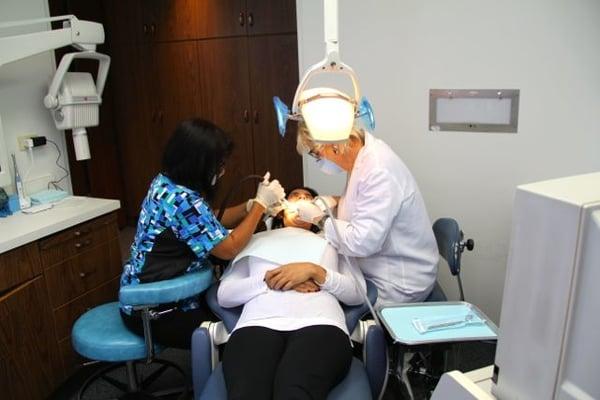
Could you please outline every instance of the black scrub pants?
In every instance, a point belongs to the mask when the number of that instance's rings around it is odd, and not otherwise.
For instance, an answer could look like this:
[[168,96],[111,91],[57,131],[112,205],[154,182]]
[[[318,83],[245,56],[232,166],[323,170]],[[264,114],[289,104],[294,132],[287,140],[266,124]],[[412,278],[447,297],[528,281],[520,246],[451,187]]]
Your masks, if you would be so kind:
[[[195,329],[199,327],[202,322],[207,321],[218,321],[218,319],[209,309],[203,296],[199,297],[199,308],[189,310],[185,311],[177,309],[169,313],[164,314],[157,319],[151,321],[151,329],[154,342],[170,348],[191,349],[191,337]],[[121,316],[124,323],[129,330],[138,335],[144,337],[142,318],[138,312],[131,315],[126,314],[121,311]],[[177,304],[165,304],[159,307],[157,311],[165,310],[177,306]]]
[[352,349],[349,337],[336,326],[318,325],[291,331],[278,331],[261,327],[247,327],[234,331],[226,345],[223,358],[223,370],[229,399],[276,400],[325,399],[332,388],[342,381],[349,371],[352,359]]

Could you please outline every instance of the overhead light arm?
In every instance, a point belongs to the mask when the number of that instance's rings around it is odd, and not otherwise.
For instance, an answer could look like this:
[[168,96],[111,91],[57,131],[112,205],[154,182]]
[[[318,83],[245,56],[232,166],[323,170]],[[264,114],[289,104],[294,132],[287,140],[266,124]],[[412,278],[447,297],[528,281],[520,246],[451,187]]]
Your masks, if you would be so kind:
[[343,73],[349,76],[352,82],[354,93],[354,101],[358,104],[360,100],[360,88],[355,74],[353,69],[341,61],[339,51],[338,26],[338,0],[324,0],[324,34],[326,49],[326,54],[324,59],[318,63],[311,66],[304,74],[296,91],[292,105],[292,114],[299,114],[299,101],[301,93],[305,90],[309,80],[316,75],[323,73]]

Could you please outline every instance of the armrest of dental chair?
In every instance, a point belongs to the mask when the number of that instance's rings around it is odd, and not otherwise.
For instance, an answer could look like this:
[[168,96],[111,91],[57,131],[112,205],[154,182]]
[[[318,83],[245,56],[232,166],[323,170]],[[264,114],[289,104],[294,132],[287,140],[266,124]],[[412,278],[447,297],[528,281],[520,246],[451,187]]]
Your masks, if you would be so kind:
[[212,360],[213,354],[213,342],[208,327],[203,325],[195,330],[192,336],[191,345],[191,358],[192,372],[193,388],[195,395],[195,399],[201,393],[213,371],[213,364]]
[[370,385],[373,399],[379,399],[379,395],[385,388],[387,382],[388,360],[387,344],[385,334],[381,326],[372,325],[369,326],[363,346],[363,360]]
[[238,321],[243,309],[243,306],[244,305],[232,308],[227,308],[221,307],[218,303],[217,297],[217,293],[220,282],[217,282],[208,289],[206,293],[206,297],[207,303],[212,312],[220,318],[228,332],[231,332],[234,328]]
[[[368,314],[369,314],[369,307],[365,303],[361,303],[361,304],[354,306],[341,305],[344,312],[346,320],[347,327],[349,332],[352,333],[362,318]],[[374,305],[377,299],[378,294],[376,286],[372,282],[367,280],[366,282],[367,296],[372,305]]]

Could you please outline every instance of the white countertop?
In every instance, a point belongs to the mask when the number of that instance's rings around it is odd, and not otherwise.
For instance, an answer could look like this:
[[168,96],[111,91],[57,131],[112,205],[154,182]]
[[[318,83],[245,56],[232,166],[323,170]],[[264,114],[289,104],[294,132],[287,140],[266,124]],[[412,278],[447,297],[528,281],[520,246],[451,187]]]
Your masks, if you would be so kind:
[[0,254],[28,243],[116,210],[120,208],[120,202],[115,200],[74,196],[70,196],[57,203],[50,209],[33,214],[25,214],[19,212],[5,218],[0,218]]

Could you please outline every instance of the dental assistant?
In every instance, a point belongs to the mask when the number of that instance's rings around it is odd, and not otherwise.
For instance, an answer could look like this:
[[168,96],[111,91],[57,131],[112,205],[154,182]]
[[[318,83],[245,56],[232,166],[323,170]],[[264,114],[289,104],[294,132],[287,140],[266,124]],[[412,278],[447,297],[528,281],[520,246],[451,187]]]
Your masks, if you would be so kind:
[[424,301],[434,286],[437,273],[438,249],[423,199],[414,178],[404,163],[387,144],[362,129],[354,128],[347,142],[339,144],[319,144],[314,142],[306,126],[301,124],[298,133],[298,149],[300,153],[306,151],[316,159],[321,169],[326,173],[347,172],[347,181],[344,193],[339,199],[336,220],[340,233],[339,238],[330,219],[321,220],[326,239],[341,253],[353,258],[361,269],[366,279],[371,280],[378,288],[377,308],[400,303]]
[[[247,211],[245,203],[227,209],[220,223],[208,204],[217,189],[219,179],[225,172],[226,161],[234,145],[221,129],[206,120],[190,119],[181,122],[176,128],[165,149],[162,162],[162,170],[154,179],[142,204],[135,237],[131,246],[129,259],[124,266],[120,287],[166,280],[211,267],[208,256],[213,255],[222,259],[232,259],[246,246],[266,210],[286,195],[277,180],[260,184],[251,207]],[[173,304],[161,304],[156,310],[172,310],[159,318],[151,321],[152,335],[157,342],[168,347],[190,348],[192,332],[204,321],[215,319],[202,294],[185,299]],[[140,315],[129,305],[121,303],[121,316],[127,328],[143,337],[143,325]]]

